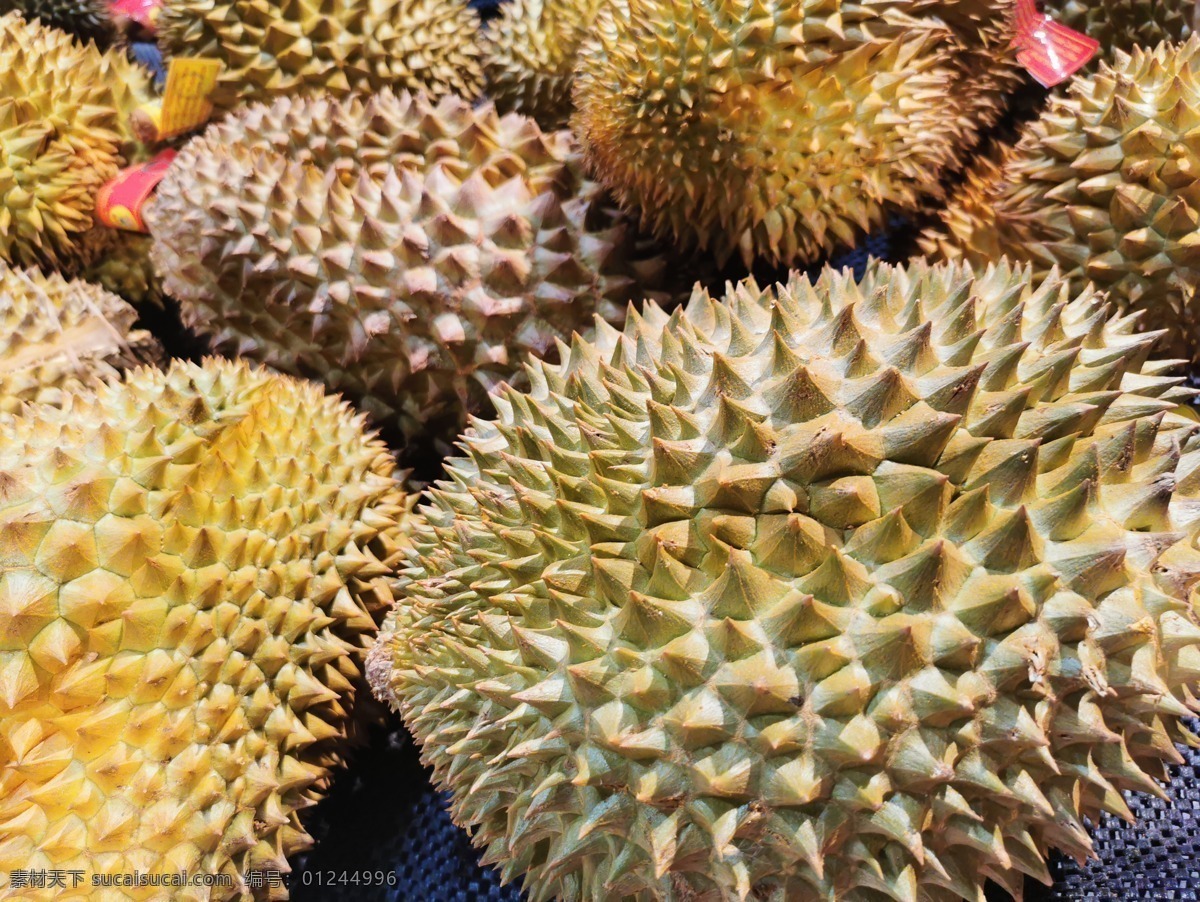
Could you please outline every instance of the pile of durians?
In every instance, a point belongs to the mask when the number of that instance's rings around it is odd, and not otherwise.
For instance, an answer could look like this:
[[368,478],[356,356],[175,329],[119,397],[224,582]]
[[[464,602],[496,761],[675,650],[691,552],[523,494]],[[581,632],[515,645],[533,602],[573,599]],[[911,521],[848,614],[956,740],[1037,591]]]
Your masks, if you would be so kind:
[[[1200,703],[1200,431],[1186,369],[1200,358],[1200,46],[1193,0],[1050,0],[1045,12],[1100,41],[1098,57],[1058,88],[1034,86],[1013,48],[1014,0],[512,0],[486,22],[462,0],[164,0],[155,27],[164,60],[202,56],[222,62],[207,126],[164,143],[140,126],[157,90],[128,54],[131,25],[94,0],[17,0],[0,22],[0,869],[103,874],[60,898],[285,899],[285,888],[248,879],[312,845],[303,821],[384,703],[399,713],[483,857],[537,900],[982,900],[989,880],[1019,899],[1026,877],[1050,883],[1046,854],[1093,855],[1088,829],[1103,812],[1131,818],[1124,792],[1159,793]],[[97,197],[118,172],[169,147],[178,153],[143,211],[148,235],[101,224]],[[900,218],[912,259],[851,270],[811,268]],[[204,886],[112,887],[131,872],[214,875]]]

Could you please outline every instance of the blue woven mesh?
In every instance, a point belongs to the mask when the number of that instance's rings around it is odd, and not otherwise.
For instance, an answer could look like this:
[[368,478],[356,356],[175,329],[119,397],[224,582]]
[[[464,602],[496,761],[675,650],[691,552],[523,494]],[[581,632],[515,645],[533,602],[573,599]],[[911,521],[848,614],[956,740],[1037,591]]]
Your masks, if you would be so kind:
[[156,44],[152,42],[136,41],[129,44],[129,52],[134,61],[146,68],[152,76],[156,87],[161,88],[165,80],[166,72],[162,55]]
[[[1076,902],[1080,900],[1200,900],[1200,749],[1181,749],[1187,759],[1184,764],[1171,769],[1170,802],[1145,795],[1125,794],[1137,822],[1134,826],[1106,815],[1092,831],[1093,841],[1098,858],[1081,866],[1057,856],[1051,864],[1056,882],[1052,890],[1042,890],[1038,898],[1058,902]],[[1189,726],[1194,732],[1200,729],[1200,723],[1193,721]]]
[[[320,804],[306,822],[318,844],[311,851],[295,860],[289,882],[295,902],[409,902],[517,902],[523,897],[515,885],[501,888],[496,870],[482,867],[466,833],[453,825],[447,812],[447,797],[433,788],[408,735],[398,726],[390,733],[377,732],[369,747],[360,751],[347,771],[339,774],[332,795]],[[394,885],[365,886],[360,884],[329,885],[329,875],[338,876],[354,872],[394,873]]]
[[[406,734],[399,729],[380,737],[356,757],[349,771],[339,774],[331,797],[320,804],[306,821],[318,842],[314,850],[294,862],[293,898],[300,902],[515,902],[523,897],[515,885],[501,888],[496,871],[478,865],[478,855],[465,833],[450,822],[445,795],[433,789]],[[1050,866],[1057,882],[1051,889],[1029,881],[1026,892],[1027,902],[1124,902],[1128,900],[1174,900],[1200,902],[1200,750],[1185,750],[1187,763],[1172,769],[1171,803],[1140,795],[1126,795],[1138,822],[1136,827],[1106,816],[1092,832],[1097,859],[1082,866],[1056,855]],[[317,886],[312,874],[328,872],[381,871],[395,874],[395,886]],[[302,886],[307,869],[311,885]]]
[[869,236],[855,249],[834,254],[828,263],[840,269],[848,267],[854,270],[856,276],[861,277],[870,258],[891,260],[891,233],[902,226],[902,221],[897,219],[892,221],[890,230]]

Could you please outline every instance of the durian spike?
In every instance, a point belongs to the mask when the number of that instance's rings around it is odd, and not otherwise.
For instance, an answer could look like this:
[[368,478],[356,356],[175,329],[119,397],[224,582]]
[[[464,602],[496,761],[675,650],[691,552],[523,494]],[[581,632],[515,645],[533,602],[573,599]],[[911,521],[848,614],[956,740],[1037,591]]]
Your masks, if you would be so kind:
[[109,2],[105,0],[0,0],[0,14],[15,11],[20,12],[27,20],[38,19],[42,25],[62,30],[83,41],[93,41],[103,50],[118,36]]
[[1186,42],[1117,53],[1111,64],[1102,64],[1098,72],[1077,78],[1064,96],[1056,96],[1002,161],[983,163],[959,197],[947,205],[941,224],[922,236],[921,249],[937,258],[962,258],[981,266],[1002,253],[1034,263],[1041,274],[1058,265],[1077,289],[1091,281],[1127,309],[1141,314],[1141,326],[1169,332],[1162,349],[1171,356],[1196,357],[1200,343],[1200,147],[1194,135],[1200,126],[1200,36]]
[[1044,11],[1064,24],[1099,40],[1101,47],[1100,58],[1109,58],[1114,49],[1129,51],[1136,46],[1151,47],[1163,41],[1184,42],[1192,35],[1197,5],[1195,0],[1045,0]]
[[451,94],[473,99],[481,93],[483,82],[478,39],[479,15],[463,0],[381,0],[367,5],[359,0],[331,0],[318,4],[294,3],[283,0],[215,0],[165,0],[157,22],[157,39],[164,56],[204,57],[222,61],[223,68],[216,87],[209,97],[221,112],[241,103],[323,91],[339,95],[388,89],[422,89],[435,97]]
[[133,304],[148,304],[162,308],[163,300],[162,281],[155,272],[150,257],[152,241],[149,235],[117,230],[105,229],[112,234],[104,236],[104,248],[82,272],[82,278],[93,282]]
[[594,174],[657,234],[716,255],[787,264],[810,261],[883,225],[890,211],[913,211],[941,190],[941,178],[960,167],[982,134],[1003,112],[1005,95],[1021,81],[1006,34],[1011,0],[972,0],[962,3],[902,2],[860,5],[841,2],[632,0],[604,7],[579,54],[572,122]]
[[95,243],[83,238],[95,225],[93,213],[97,192],[137,150],[126,116],[148,91],[146,76],[115,50],[102,54],[93,44],[81,44],[65,33],[22,18],[18,12],[0,16],[0,159],[0,260],[22,266],[34,265],[74,272],[95,252]]
[[526,114],[547,128],[564,128],[572,110],[571,96],[578,50],[593,28],[597,17],[607,5],[621,5],[623,0],[513,0],[503,6],[500,15],[485,26],[482,45],[488,94],[501,112],[516,111]]
[[0,413],[13,413],[26,403],[46,403],[61,406],[70,394],[97,380],[115,380],[123,369],[156,361],[162,353],[156,340],[147,332],[133,329],[137,313],[120,298],[98,286],[79,280],[67,280],[57,274],[44,275],[35,270],[17,270],[0,262]]

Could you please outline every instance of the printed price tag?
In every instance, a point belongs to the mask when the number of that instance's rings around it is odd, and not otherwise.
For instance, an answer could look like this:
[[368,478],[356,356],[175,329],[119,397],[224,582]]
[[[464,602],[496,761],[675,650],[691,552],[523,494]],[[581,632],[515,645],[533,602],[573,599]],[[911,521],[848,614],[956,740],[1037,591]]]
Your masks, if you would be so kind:
[[1017,61],[1044,87],[1053,87],[1065,81],[1092,59],[1099,48],[1099,42],[1060,23],[1038,9],[1036,0],[1016,0],[1013,43],[1017,50]]
[[136,22],[148,31],[154,32],[163,0],[113,0],[110,4],[110,11],[116,17],[128,18]]
[[153,120],[157,114],[156,122],[159,140],[165,140],[190,131],[204,124],[212,113],[213,106],[207,97],[216,85],[221,69],[221,61],[209,58],[173,58],[170,62],[161,107],[158,111],[146,110]]
[[147,232],[142,213],[145,205],[177,154],[175,150],[169,149],[161,152],[150,162],[121,170],[115,178],[102,186],[97,196],[95,210],[96,218],[106,226],[130,231]]

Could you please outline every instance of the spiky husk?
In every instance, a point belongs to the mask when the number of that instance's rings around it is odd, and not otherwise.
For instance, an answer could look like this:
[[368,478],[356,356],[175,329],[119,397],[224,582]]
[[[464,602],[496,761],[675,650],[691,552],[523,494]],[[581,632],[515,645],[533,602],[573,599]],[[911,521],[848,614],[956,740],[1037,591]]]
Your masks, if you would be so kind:
[[483,35],[484,70],[489,96],[501,112],[517,111],[535,118],[543,127],[556,128],[565,126],[572,110],[571,93],[579,48],[590,33],[601,9],[620,0],[512,0],[503,6],[501,15],[488,24]]
[[341,95],[356,91],[423,89],[435,96],[454,94],[473,99],[481,92],[483,83],[478,42],[479,16],[464,0],[383,0],[369,5],[357,0],[339,0],[317,5],[268,0],[165,0],[157,25],[157,40],[165,56],[210,57],[224,63],[218,84],[209,97],[219,109],[228,109],[244,101],[269,100],[280,96],[325,91]]
[[0,262],[0,413],[13,413],[27,402],[63,405],[65,396],[96,380],[115,380],[123,369],[157,360],[161,348],[148,332],[133,329],[137,313],[117,296],[81,280],[67,280],[56,274],[44,275],[36,270],[18,270]]
[[147,235],[123,231],[113,230],[114,234],[103,250],[83,271],[82,277],[135,304],[147,303],[156,306],[163,306],[162,281],[155,272],[150,257],[152,239]]
[[1154,49],[1117,52],[1112,66],[1104,64],[1097,73],[1076,80],[1066,96],[1056,97],[1040,118],[1030,125],[1003,165],[981,173],[960,200],[947,206],[942,225],[923,236],[923,250],[946,258],[964,257],[980,266],[1002,254],[1033,261],[1042,272],[1059,265],[1078,287],[1090,281],[1133,309],[1144,311],[1146,326],[1170,330],[1172,353],[1195,357],[1200,347],[1200,95],[1200,38],[1195,36],[1183,45],[1161,44]]
[[523,873],[530,898],[980,900],[988,877],[1019,896],[1024,873],[1049,883],[1042,855],[1052,845],[1081,857],[1091,850],[1082,818],[1127,811],[1121,790],[1153,791],[1180,733],[1174,719],[1200,709],[1186,687],[1200,679],[1200,612],[1188,594],[1200,571],[1192,536],[1199,513],[1200,424],[1169,412],[1191,393],[1148,357],[1153,341],[1091,290],[1074,294],[1056,275],[1041,283],[1004,263],[978,276],[965,266],[871,267],[861,282],[830,270],[765,292],[747,281],[718,302],[701,292],[670,318],[652,304],[619,332],[601,324],[595,344],[576,340],[560,366],[530,363],[531,391],[504,390],[495,422],[477,421],[427,499],[396,602],[367,664],[371,685],[402,712],[439,784],[453,792],[452,813],[509,879]]
[[945,113],[957,117],[963,140],[960,154],[947,174],[961,168],[976,156],[980,139],[1009,112],[1013,92],[1028,81],[1024,69],[1017,64],[1012,41],[1011,23],[1014,12],[1014,0],[915,0],[902,3],[900,8],[914,15],[935,16],[945,21],[954,34],[955,50],[950,63],[957,87],[945,101]]
[[1196,11],[1196,0],[1045,0],[1044,10],[1063,23],[1100,41],[1102,58],[1108,58],[1112,48],[1129,50],[1136,46],[1151,47],[1163,41],[1182,42],[1189,38],[1193,30]]
[[[286,856],[311,844],[297,814],[318,799],[340,757],[340,743],[375,617],[390,599],[386,573],[401,544],[406,498],[384,445],[364,433],[364,419],[311,384],[216,360],[130,372],[126,382],[72,395],[61,409],[36,406],[2,423],[6,440],[0,444],[0,761],[0,869],[81,869],[88,874],[227,874],[233,887],[172,889],[171,899],[250,898],[246,870],[288,870]],[[122,898],[164,898],[162,886],[123,890]],[[282,899],[284,891],[269,887],[255,895]]]
[[116,36],[116,30],[108,0],[0,0],[0,13],[18,11],[28,19],[39,19],[43,25],[63,30],[85,41],[94,41],[102,48],[111,43]]
[[92,213],[98,188],[115,175],[131,147],[123,115],[147,89],[145,77],[116,52],[100,53],[93,44],[81,44],[63,32],[24,20],[17,12],[0,17],[0,260],[21,265],[38,265],[69,270],[80,265],[87,250],[81,239],[94,225]]
[[665,263],[640,245],[628,223],[610,207],[599,186],[584,177],[576,146],[567,132],[543,133],[532,120],[513,114],[500,118],[490,105],[474,109],[461,99],[445,97],[436,105],[419,95],[382,93],[366,100],[287,100],[246,108],[185,147],[160,185],[147,219],[155,239],[152,256],[167,293],[181,302],[185,323],[212,337],[218,349],[262,360],[282,370],[318,379],[361,403],[377,422],[411,437],[431,433],[451,439],[470,410],[489,410],[488,390],[518,373],[524,355],[554,352],[554,342],[590,325],[594,314],[618,322],[626,304],[660,279]]
[[134,113],[142,106],[158,98],[149,72],[124,52],[113,50],[104,55],[106,72],[112,84],[115,105],[118,111],[118,129],[122,139],[122,150],[124,166],[148,160],[162,148],[154,141],[145,144],[145,136],[137,131]]
[[956,259],[962,256],[961,247],[972,246],[971,260],[983,265],[1007,255],[1020,260],[1020,255],[1011,253],[1010,243],[1036,241],[1031,233],[1037,226],[1027,226],[1026,220],[1020,216],[1013,217],[1008,231],[1013,235],[1003,240],[996,230],[997,207],[996,198],[1004,195],[1012,189],[1005,176],[1007,166],[1017,151],[1012,143],[996,142],[977,158],[963,174],[961,181],[955,186],[949,201],[940,206],[938,226],[926,229],[919,237],[918,243],[922,252],[933,260]]
[[602,16],[580,54],[573,123],[596,175],[658,232],[726,257],[733,253],[784,263],[810,260],[883,224],[888,209],[915,209],[922,197],[940,192],[940,179],[955,167],[1002,108],[1001,97],[1018,79],[1003,36],[1008,0],[975,0],[958,4],[896,3],[861,6],[846,3],[712,0],[632,0],[627,13],[615,8]]

